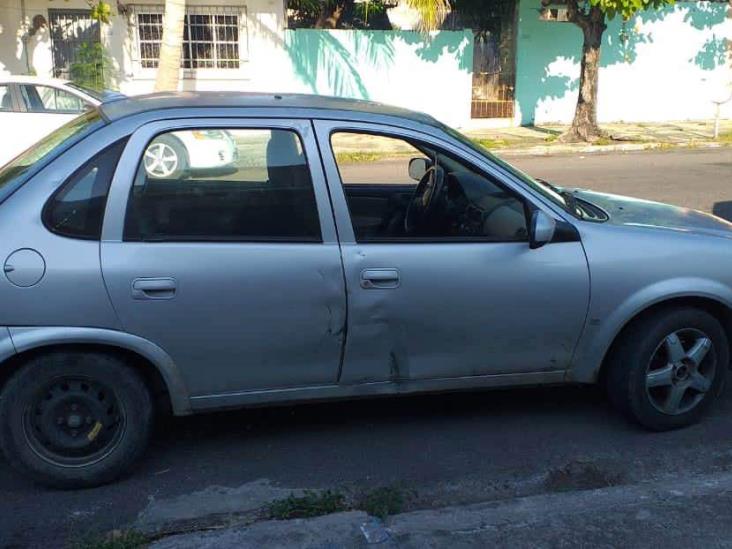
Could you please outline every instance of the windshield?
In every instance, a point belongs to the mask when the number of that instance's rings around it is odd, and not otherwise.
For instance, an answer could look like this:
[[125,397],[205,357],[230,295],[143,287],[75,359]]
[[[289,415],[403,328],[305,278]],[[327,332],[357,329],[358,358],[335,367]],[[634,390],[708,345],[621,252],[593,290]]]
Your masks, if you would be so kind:
[[33,175],[39,171],[60,154],[105,123],[96,110],[81,115],[53,132],[42,139],[8,163],[0,168],[0,203],[3,201]]
[[492,153],[486,148],[476,143],[461,133],[443,124],[442,128],[450,135],[462,143],[483,156],[487,156],[490,160],[501,167],[512,175],[516,177],[533,189],[574,215],[576,215],[575,210],[565,199],[562,195],[550,186],[541,183],[522,171],[500,159]]

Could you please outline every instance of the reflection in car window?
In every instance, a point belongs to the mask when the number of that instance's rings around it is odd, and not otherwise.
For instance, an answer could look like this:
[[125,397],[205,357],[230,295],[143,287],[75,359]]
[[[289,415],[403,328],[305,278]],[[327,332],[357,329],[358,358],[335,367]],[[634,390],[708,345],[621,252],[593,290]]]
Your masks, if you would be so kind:
[[[525,241],[528,236],[525,205],[522,199],[506,188],[457,159],[434,149],[430,146],[396,137],[386,137],[364,133],[346,131],[333,133],[331,141],[347,201],[355,235],[358,242],[380,242],[414,240],[447,241],[476,239],[486,241]],[[343,154],[343,143],[349,143],[348,155]]]
[[44,167],[57,156],[97,129],[105,124],[97,111],[91,111],[76,118],[45,137],[0,169],[0,203],[3,201],[34,174]]
[[141,159],[129,202],[125,228],[125,241],[255,241],[321,242],[321,233],[314,191],[307,162],[299,136],[294,131],[274,129],[217,129],[213,128],[170,132],[159,135],[147,146]]

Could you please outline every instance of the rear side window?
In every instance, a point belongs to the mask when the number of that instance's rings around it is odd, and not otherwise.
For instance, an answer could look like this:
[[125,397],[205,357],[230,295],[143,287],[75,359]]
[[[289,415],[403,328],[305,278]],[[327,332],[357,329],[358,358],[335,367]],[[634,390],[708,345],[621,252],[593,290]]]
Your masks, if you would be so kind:
[[127,139],[123,139],[106,148],[85,164],[69,178],[47,203],[43,213],[43,222],[49,230],[62,236],[90,240],[100,240],[103,218],[108,194],[115,169]]
[[168,241],[251,242],[265,241],[298,242],[321,242],[321,233],[315,195],[308,164],[300,137],[294,131],[277,129],[230,129],[203,128],[164,133],[156,137],[146,148],[141,159],[128,204],[124,237],[128,241],[164,242]]
[[0,85],[0,111],[4,111],[6,112],[13,111],[14,109],[12,98],[9,86],[5,85]]

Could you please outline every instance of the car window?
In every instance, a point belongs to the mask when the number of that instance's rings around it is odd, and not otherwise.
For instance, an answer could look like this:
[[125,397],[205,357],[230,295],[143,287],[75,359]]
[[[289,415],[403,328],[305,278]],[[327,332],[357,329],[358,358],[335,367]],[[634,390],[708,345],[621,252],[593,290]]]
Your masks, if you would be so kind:
[[85,110],[86,104],[78,97],[64,90],[50,86],[34,85],[21,85],[21,95],[28,111],[31,112],[52,112],[79,113]]
[[148,144],[141,159],[129,200],[124,233],[126,241],[265,241],[320,242],[321,234],[314,190],[300,137],[293,131],[277,129],[220,129],[213,128],[170,132],[159,135]]
[[[341,179],[343,184],[393,184],[412,185],[416,182],[409,176],[409,164],[411,159],[417,157],[426,158],[424,154],[412,145],[402,139],[373,134],[365,134],[341,132],[333,134],[331,138],[332,147],[336,158]],[[377,166],[376,170],[372,169]]]
[[14,109],[10,87],[7,85],[0,85],[0,111],[13,111]]
[[495,241],[524,241],[528,238],[526,205],[523,199],[492,178],[485,175],[466,162],[426,144],[397,137],[349,131],[334,133],[331,137],[331,144],[348,205],[355,236],[358,242],[380,242],[418,240],[441,241],[468,240]]
[[59,235],[81,239],[98,240],[101,236],[102,223],[108,194],[114,172],[127,139],[123,139],[108,147],[88,161],[65,182],[46,204],[43,213],[43,221],[48,229]]

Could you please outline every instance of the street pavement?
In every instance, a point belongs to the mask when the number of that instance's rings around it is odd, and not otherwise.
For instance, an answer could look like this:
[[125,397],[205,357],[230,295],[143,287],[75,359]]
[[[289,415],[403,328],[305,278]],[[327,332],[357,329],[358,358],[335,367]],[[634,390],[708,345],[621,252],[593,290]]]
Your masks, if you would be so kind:
[[[624,492],[626,486],[648,483],[671,489],[673,484],[701,476],[709,483],[732,473],[732,390],[727,391],[702,424],[671,433],[648,433],[624,420],[610,408],[601,390],[589,387],[559,387],[366,400],[263,409],[160,420],[151,449],[132,475],[110,486],[81,491],[52,491],[32,485],[9,468],[0,457],[0,547],[59,547],[95,532],[131,526],[154,530],[165,522],[187,521],[208,513],[224,515],[302,489],[335,489],[353,495],[378,486],[397,486],[408,494],[406,511],[512,500],[533,502],[542,520],[534,526],[539,545],[576,547],[601,541],[603,532],[647,516],[642,508],[627,510],[628,515],[584,513],[583,531],[570,514],[551,520],[559,501],[548,498],[599,489]],[[640,153],[607,156],[518,158],[515,162],[527,172],[563,185],[577,185],[709,210],[732,200],[732,149],[696,151]],[[679,535],[664,538],[670,545],[723,546],[732,536],[729,492],[722,489],[706,497],[692,494],[682,503],[658,499],[660,528],[668,521]],[[533,530],[499,527],[460,534],[444,533],[435,546],[511,545],[531,545]],[[405,530],[404,545],[417,547],[425,539]],[[621,546],[622,538],[608,538],[606,546]],[[552,525],[564,528],[565,538]]]

